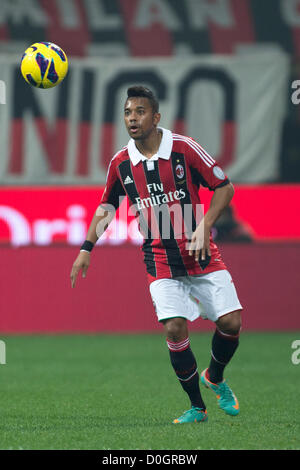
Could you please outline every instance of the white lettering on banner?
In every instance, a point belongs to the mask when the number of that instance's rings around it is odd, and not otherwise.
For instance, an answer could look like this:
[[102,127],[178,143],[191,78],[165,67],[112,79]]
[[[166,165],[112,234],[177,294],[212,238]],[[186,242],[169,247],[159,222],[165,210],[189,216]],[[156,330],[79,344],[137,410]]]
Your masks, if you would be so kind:
[[0,206],[0,219],[6,223],[9,228],[10,232],[10,240],[12,245],[15,246],[28,245],[31,241],[31,229],[29,221],[18,211],[11,207],[7,206]]
[[[96,214],[104,216],[97,225],[96,230],[99,239],[97,243],[101,245],[105,244],[118,245],[128,242],[139,246],[145,237],[170,239],[172,236],[176,239],[191,238],[193,223],[199,225],[204,216],[204,205],[198,204],[194,207],[190,204],[159,204],[155,204],[155,216],[146,209],[139,210],[138,205],[129,207],[124,202],[123,198],[119,198],[123,201],[119,205],[118,216],[113,206],[98,207]],[[20,211],[8,206],[0,206],[0,222],[4,222],[8,228],[9,233],[8,237],[10,243],[15,247],[33,244],[41,246],[47,246],[58,240],[71,245],[81,245],[87,233],[87,213],[85,207],[79,204],[74,204],[66,207],[66,216],[54,219],[38,218],[30,220]],[[186,193],[181,189],[164,195],[170,202],[178,200]],[[0,234],[2,243],[7,237],[2,230]],[[142,199],[144,207],[152,202]],[[141,222],[144,238],[139,229]],[[142,219],[139,218],[142,212]]]
[[66,29],[75,29],[79,27],[80,25],[80,20],[77,8],[76,7],[75,2],[72,0],[66,0],[62,1],[56,0],[56,6],[59,10],[59,14],[60,22]]
[[[235,23],[229,0],[217,0],[212,3],[207,0],[186,0],[186,6],[188,19],[191,26],[196,29],[202,29],[207,27],[208,22],[214,23],[224,28],[231,28]],[[177,31],[183,28],[183,24],[176,14],[176,10],[171,7],[166,0],[139,0],[134,24],[138,28],[144,29],[155,23],[160,23],[170,30]]]
[[134,23],[135,27],[142,29],[150,27],[153,23],[159,23],[163,25],[168,29],[178,31],[181,27],[180,22],[172,9],[165,0],[139,0],[135,18]]
[[[208,0],[186,0],[186,14],[188,18],[188,22],[194,29],[204,29],[209,21],[225,28],[231,28],[234,24],[234,18],[229,0],[216,0],[212,3]],[[169,29],[175,31],[183,30],[185,26],[175,9],[167,0],[138,0],[135,15],[134,24],[136,28],[147,28],[155,23],[160,23]],[[27,20],[33,26],[43,27],[51,22],[51,18],[38,0],[1,0],[0,17],[0,24],[4,24],[10,21],[15,24],[20,24]],[[85,13],[89,27],[93,30],[115,30],[121,28],[123,19],[120,13],[108,13],[104,7],[103,0],[84,0]],[[77,3],[73,0],[52,0],[58,10],[61,25],[67,29],[79,28],[82,20],[77,7]],[[297,12],[297,0],[281,0],[282,8],[285,15],[293,21]]]
[[[84,206],[78,204],[67,207],[66,212],[66,217],[58,219],[36,219],[30,222],[20,211],[8,206],[0,205],[0,220],[6,224],[9,230],[9,242],[15,247],[33,244],[44,246],[52,244],[55,236],[60,235],[65,242],[71,245],[80,245],[85,238],[87,231],[86,210]],[[114,218],[106,231],[98,242],[100,244],[107,244],[118,245],[127,241],[136,245],[140,245],[142,241],[142,235],[140,234],[136,220],[134,218],[128,225],[126,217],[124,220]]]
[[32,223],[33,231],[33,242],[39,245],[47,245],[52,243],[54,236],[60,234],[65,236],[68,243],[72,245],[77,245],[81,244],[85,237],[87,230],[87,225],[84,219],[86,215],[86,211],[84,207],[80,205],[72,205],[67,208],[66,212],[67,218],[65,219],[53,219],[55,220],[39,219]]
[[87,225],[83,219],[86,217],[86,210],[83,206],[79,205],[73,205],[67,208],[66,214],[70,221],[68,226],[67,237],[68,242],[73,245],[80,244],[83,239],[84,239],[87,232]]
[[36,0],[14,0],[16,1],[8,0],[1,0],[0,17],[0,24],[7,24],[9,21],[16,25],[23,23],[26,20],[30,25],[42,27],[48,24],[49,20],[42,7],[40,3]]
[[54,235],[62,234],[66,234],[68,227],[67,221],[63,219],[57,219],[51,220],[41,219],[33,222],[33,235],[35,243],[39,245],[48,245],[52,242]]
[[93,0],[85,0],[85,4],[88,21],[90,28],[94,30],[99,30],[116,29],[120,28],[122,24],[122,20],[120,15],[114,14],[116,15],[106,13],[104,9],[102,4],[102,0],[97,1]]
[[298,27],[300,24],[300,0],[281,0],[280,5],[282,13],[283,18],[289,26],[294,27]]
[[84,207],[80,205],[72,205],[67,208],[66,213],[66,219],[56,219],[52,220],[42,219],[35,220],[32,224],[33,238],[33,243],[40,245],[48,245],[52,243],[54,236],[59,234],[64,235],[67,242],[72,245],[77,245],[81,244],[85,237],[87,230],[87,225],[84,219],[86,215],[86,211]]
[[[0,79],[11,84],[0,118],[0,173],[0,184],[63,184],[104,184],[109,159],[129,141],[123,122],[123,98],[127,87],[137,75],[140,82],[154,89],[160,101],[165,127],[173,130],[180,126],[180,133],[191,136],[203,146],[221,166],[232,180],[247,183],[257,183],[277,178],[281,133],[276,131],[275,138],[267,142],[268,131],[281,128],[285,115],[284,91],[288,85],[288,57],[279,51],[267,55],[263,62],[252,55],[241,60],[235,57],[206,57],[200,56],[196,59],[140,60],[135,59],[131,63],[110,61],[103,69],[101,61],[94,60],[88,64],[73,61],[65,83],[55,88],[50,95],[42,93],[11,77],[19,76],[19,64],[0,56]],[[259,99],[261,87],[272,80],[272,87],[266,87],[265,92],[268,97],[259,107],[255,106]],[[82,144],[82,133],[78,131],[83,123],[88,127],[84,148]],[[255,123],[259,126],[264,125],[265,132],[258,133]],[[234,129],[225,140],[223,133],[229,129]],[[254,150],[247,143],[255,139],[256,145]],[[253,75],[244,73],[245,63]],[[87,121],[84,115],[86,107],[90,110]],[[256,158],[264,148],[264,159]],[[195,108],[202,110],[195,120]],[[86,94],[86,87],[93,83]],[[271,111],[272,121],[267,119]],[[274,93],[278,99],[271,99]],[[226,164],[220,162],[224,157]],[[82,161],[86,164],[82,170]]]
[[214,23],[224,28],[233,28],[235,21],[231,10],[231,6],[229,0],[218,0],[212,3],[207,0],[200,1],[198,0],[186,0],[186,4],[190,23],[193,27],[198,29],[202,29],[207,27],[208,22]]

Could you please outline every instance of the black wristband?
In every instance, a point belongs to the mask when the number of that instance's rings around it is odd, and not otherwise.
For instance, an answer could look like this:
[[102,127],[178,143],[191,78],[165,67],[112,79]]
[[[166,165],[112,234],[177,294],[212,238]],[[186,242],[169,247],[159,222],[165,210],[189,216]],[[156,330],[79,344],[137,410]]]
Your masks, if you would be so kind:
[[84,251],[91,252],[94,246],[94,243],[90,242],[92,241],[85,240],[80,249],[80,251],[82,250]]

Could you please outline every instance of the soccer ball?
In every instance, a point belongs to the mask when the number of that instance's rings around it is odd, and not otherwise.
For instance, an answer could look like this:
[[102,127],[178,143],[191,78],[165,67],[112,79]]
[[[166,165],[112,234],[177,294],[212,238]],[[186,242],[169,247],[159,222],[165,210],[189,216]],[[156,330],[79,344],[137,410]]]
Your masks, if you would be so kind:
[[24,53],[21,60],[21,72],[27,83],[35,87],[45,89],[51,88],[59,84],[63,80],[67,73],[68,69],[68,61],[65,52],[58,46],[50,42],[38,42],[30,46]]

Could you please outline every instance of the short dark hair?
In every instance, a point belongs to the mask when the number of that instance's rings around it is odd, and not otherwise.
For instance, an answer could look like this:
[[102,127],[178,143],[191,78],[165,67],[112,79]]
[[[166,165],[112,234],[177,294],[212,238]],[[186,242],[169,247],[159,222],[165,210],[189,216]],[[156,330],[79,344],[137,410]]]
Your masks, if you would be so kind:
[[157,99],[153,93],[149,88],[142,86],[137,85],[129,88],[128,87],[127,94],[127,99],[134,97],[144,97],[148,99],[149,100],[154,113],[158,113],[159,111],[159,104]]

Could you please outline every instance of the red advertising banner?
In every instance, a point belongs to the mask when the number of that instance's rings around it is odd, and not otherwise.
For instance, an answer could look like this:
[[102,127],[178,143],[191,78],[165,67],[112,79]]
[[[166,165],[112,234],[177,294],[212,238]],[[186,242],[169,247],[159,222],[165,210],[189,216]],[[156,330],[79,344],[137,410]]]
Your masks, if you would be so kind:
[[[151,301],[143,258],[140,248],[141,241],[134,216],[128,215],[126,203],[119,211],[113,224],[93,252],[87,278],[78,277],[75,289],[71,288],[70,275],[71,269],[93,214],[99,203],[103,188],[89,187],[53,187],[19,188],[2,188],[0,195],[0,225],[1,257],[0,284],[2,294],[0,298],[0,332],[5,334],[26,333],[122,332],[161,331]],[[252,234],[252,243],[218,243],[224,260],[234,280],[243,308],[243,330],[285,330],[300,329],[299,277],[300,235],[300,185],[236,186],[232,207],[235,219]],[[192,330],[205,330],[213,328],[213,324],[207,321],[199,320],[190,325]],[[203,189],[202,202],[207,210],[212,193]]]
[[[0,284],[1,288],[0,305],[0,333],[5,334],[57,333],[138,332],[162,332],[162,325],[158,324],[149,291],[145,268],[139,248],[128,244],[116,247],[110,246],[96,247],[93,251],[86,279],[78,276],[75,288],[71,288],[70,274],[72,266],[78,253],[78,248],[64,245],[59,246],[37,247],[1,248]],[[300,330],[299,270],[298,263],[300,252],[300,244],[255,243],[253,244],[229,244],[219,245],[223,258],[226,263],[234,281],[240,301],[244,309],[242,314],[243,330]],[[200,319],[190,324],[190,329],[200,331],[213,330],[214,324],[207,320]]]
[[[31,245],[44,246],[61,243],[72,245],[80,245],[85,238],[88,226],[99,203],[104,187],[79,187],[12,187],[2,188],[0,194],[0,242],[14,246],[24,246]],[[273,242],[300,241],[300,219],[298,215],[300,211],[300,185],[235,185],[235,193],[232,204],[233,214],[234,219],[244,226],[254,241]],[[97,244],[101,245],[121,245],[127,243],[134,245],[140,245],[142,241],[133,215],[129,212],[125,200],[109,228]],[[205,189],[201,193],[201,200],[206,211],[213,193]]]

